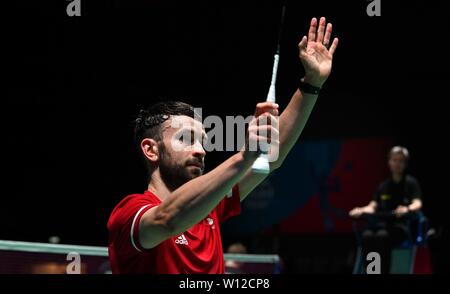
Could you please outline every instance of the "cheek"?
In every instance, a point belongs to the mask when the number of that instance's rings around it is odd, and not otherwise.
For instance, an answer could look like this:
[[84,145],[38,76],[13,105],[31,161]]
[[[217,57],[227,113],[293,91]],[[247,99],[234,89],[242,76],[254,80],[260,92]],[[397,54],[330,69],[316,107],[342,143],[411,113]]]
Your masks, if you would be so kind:
[[185,166],[186,161],[189,155],[184,152],[176,152],[175,159],[176,164],[181,167],[184,166]]
[[182,141],[177,139],[173,139],[175,140],[170,141],[169,146],[170,144],[169,148],[170,148],[172,152],[177,153],[183,153],[187,151],[189,151],[190,146],[188,146]]
[[189,155],[189,152],[183,151],[181,151],[171,150],[169,156],[166,156],[169,164],[174,167],[177,166],[179,167],[184,166],[185,162]]

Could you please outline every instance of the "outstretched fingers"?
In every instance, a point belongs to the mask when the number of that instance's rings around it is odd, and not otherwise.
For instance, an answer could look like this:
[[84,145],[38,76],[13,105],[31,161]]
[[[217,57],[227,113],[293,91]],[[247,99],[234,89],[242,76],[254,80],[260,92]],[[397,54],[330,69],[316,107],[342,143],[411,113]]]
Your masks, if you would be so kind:
[[298,45],[300,50],[300,52],[305,52],[307,49],[307,38],[308,37],[304,36],[303,37]]
[[323,42],[323,44],[327,49],[330,44],[330,42],[332,31],[332,24],[330,23],[328,23],[326,27],[325,34]]
[[329,51],[331,55],[333,55],[338,45],[339,40],[337,39],[339,38],[334,38],[332,45],[330,47]]
[[321,17],[320,19],[318,28],[317,33],[317,37],[316,42],[323,43],[325,33],[326,21],[325,17]]
[[317,22],[317,20],[316,18],[312,18],[310,25],[309,31],[308,34],[308,40],[311,42],[317,41],[316,40]]

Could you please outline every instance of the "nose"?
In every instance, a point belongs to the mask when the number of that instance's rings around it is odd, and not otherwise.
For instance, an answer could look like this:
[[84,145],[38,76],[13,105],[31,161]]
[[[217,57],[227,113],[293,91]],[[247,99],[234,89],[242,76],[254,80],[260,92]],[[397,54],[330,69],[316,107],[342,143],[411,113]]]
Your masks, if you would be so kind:
[[200,145],[200,142],[196,142],[193,147],[192,151],[192,155],[195,157],[203,159],[205,157],[206,153],[206,152],[203,147],[201,143]]

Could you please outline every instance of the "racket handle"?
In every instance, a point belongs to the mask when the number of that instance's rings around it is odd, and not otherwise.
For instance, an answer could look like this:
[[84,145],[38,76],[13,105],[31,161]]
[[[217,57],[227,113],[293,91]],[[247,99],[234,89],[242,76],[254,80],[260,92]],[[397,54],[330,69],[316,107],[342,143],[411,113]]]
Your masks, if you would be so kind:
[[266,101],[269,102],[275,103],[276,98],[275,97],[275,86],[276,85],[272,84],[269,89],[269,90]]
[[[266,152],[262,152],[255,161],[252,166],[252,171],[256,173],[263,174],[269,174],[270,172],[270,168],[269,164],[268,155]],[[275,102],[275,86],[271,85],[267,99],[268,102]],[[264,144],[268,144],[267,142]],[[273,99],[270,98],[273,97]]]
[[[276,87],[275,89],[278,67],[279,59],[279,55],[278,53],[274,55],[274,61],[272,74],[271,83],[267,96],[266,101],[274,103],[276,99]],[[255,161],[252,166],[252,171],[256,173],[265,174],[269,174],[270,172],[270,167],[267,153],[261,153],[257,159]]]
[[256,173],[263,174],[269,174],[270,172],[270,167],[268,158],[268,154],[264,153],[261,153],[257,159],[255,161],[252,166],[252,171]]

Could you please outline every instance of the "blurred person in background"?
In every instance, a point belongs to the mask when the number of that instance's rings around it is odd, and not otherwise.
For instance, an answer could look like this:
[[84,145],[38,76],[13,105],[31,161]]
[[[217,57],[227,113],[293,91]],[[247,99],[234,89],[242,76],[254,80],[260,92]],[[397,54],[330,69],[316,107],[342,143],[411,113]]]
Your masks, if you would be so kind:
[[419,211],[422,207],[422,195],[419,183],[415,178],[407,174],[406,170],[409,159],[409,152],[405,147],[399,146],[395,146],[390,151],[388,157],[388,164],[391,174],[387,179],[380,184],[373,197],[372,201],[366,206],[353,208],[348,214],[354,218],[359,218],[364,215],[370,216],[378,213],[388,217],[375,217],[375,222],[370,224],[362,233],[362,238],[363,256],[365,256],[370,252],[378,252],[381,257],[381,273],[389,273],[392,248],[400,244],[407,239],[409,230],[405,216],[413,214]]
[[[225,263],[226,273],[234,274],[239,273],[244,273],[242,269],[243,265],[243,263],[232,259],[228,259]],[[230,254],[247,254],[247,248],[242,243],[238,242],[229,245],[226,252]]]

